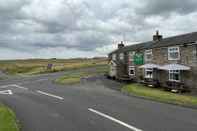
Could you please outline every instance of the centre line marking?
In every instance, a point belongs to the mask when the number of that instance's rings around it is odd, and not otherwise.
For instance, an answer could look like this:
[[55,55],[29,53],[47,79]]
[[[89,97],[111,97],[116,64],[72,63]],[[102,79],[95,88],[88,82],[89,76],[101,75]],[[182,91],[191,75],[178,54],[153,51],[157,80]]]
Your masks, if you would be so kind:
[[119,120],[110,116],[98,111],[91,108],[88,108],[88,110],[94,113],[106,118],[114,122],[126,127],[131,130],[134,131],[142,131],[142,130],[130,125]]
[[52,97],[62,100],[65,98],[58,96],[48,93],[38,90],[37,91],[38,93]]

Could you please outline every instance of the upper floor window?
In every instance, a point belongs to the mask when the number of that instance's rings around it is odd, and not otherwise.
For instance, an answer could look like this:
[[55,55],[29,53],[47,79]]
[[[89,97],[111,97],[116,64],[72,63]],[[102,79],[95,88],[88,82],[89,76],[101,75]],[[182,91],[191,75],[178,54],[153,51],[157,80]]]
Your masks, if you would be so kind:
[[112,56],[112,60],[116,60],[116,54],[113,54]]
[[179,60],[180,58],[180,52],[179,47],[169,47],[168,50],[168,60]]
[[152,53],[152,49],[148,50],[145,50],[145,61],[152,61],[153,54]]
[[172,81],[178,81],[179,83],[180,79],[180,70],[169,70],[169,80]]
[[119,59],[122,60],[124,60],[124,53],[120,53],[119,55]]
[[134,51],[130,52],[129,53],[129,61],[133,61],[133,60],[135,53]]

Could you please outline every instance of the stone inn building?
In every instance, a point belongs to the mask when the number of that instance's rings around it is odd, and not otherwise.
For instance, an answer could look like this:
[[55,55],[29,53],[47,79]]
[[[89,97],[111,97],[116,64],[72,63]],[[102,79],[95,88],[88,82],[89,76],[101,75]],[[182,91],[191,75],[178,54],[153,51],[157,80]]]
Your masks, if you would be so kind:
[[160,36],[158,30],[154,36],[153,35],[153,39],[154,40],[138,44],[128,46],[124,46],[124,43],[122,42],[118,45],[118,49],[112,52],[108,55],[109,59],[109,64],[110,68],[109,72],[109,76],[116,79],[121,80],[127,80],[139,82],[149,85],[156,86],[166,87],[166,89],[175,90],[183,90],[188,89],[197,90],[197,32],[190,33],[171,37],[163,38],[161,34]]

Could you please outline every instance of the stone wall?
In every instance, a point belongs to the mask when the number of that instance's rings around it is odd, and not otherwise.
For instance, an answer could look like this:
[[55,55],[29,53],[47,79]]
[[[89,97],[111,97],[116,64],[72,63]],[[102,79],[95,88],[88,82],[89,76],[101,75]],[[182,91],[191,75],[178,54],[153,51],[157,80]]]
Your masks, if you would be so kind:
[[[180,50],[180,60],[175,61],[171,60],[168,60],[168,47],[154,48],[152,49],[153,57],[152,61],[147,62],[148,63],[152,63],[160,65],[162,65],[174,63],[186,65],[191,67],[191,70],[189,71],[181,71],[181,80],[187,85],[192,88],[196,88],[197,90],[197,57],[196,59],[192,59],[194,58],[193,50],[196,49],[196,45],[188,45],[186,46],[179,46]],[[140,69],[139,66],[141,65],[136,65],[133,63],[129,62],[129,52],[124,52],[124,59],[122,62],[119,58],[119,54],[122,52],[117,52],[116,57],[117,55],[117,59],[116,60],[118,64],[117,69],[117,77],[128,76],[129,76],[128,69],[129,71],[129,66],[135,66],[135,69],[136,81],[139,81],[143,76],[144,78],[144,69]],[[167,81],[169,80],[169,76],[168,71],[164,71],[160,70],[156,72],[159,73],[156,75],[159,80],[164,87],[166,82]],[[137,52],[145,54],[144,53],[145,50],[141,50]],[[109,56],[110,58],[111,60],[111,56]],[[147,64],[146,63],[144,60],[145,64]]]

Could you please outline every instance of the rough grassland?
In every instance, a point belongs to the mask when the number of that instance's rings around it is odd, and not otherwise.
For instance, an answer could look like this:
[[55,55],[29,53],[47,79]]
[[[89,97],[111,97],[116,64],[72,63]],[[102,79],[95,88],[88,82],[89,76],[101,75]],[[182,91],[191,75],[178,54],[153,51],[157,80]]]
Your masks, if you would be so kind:
[[[91,67],[97,65],[103,65],[107,64],[107,59],[105,58],[96,58],[92,59],[38,59],[20,60],[10,60],[0,61],[0,70],[4,71],[5,73],[15,75],[22,74],[29,75],[38,74],[55,72],[67,70],[84,68],[87,67]],[[53,64],[53,66],[51,70],[47,70],[47,65],[49,64]]]
[[0,131],[19,131],[19,128],[17,123],[16,120],[15,114],[8,108],[0,104]]
[[122,88],[122,92],[125,92],[130,94],[133,95],[139,96],[153,100],[163,102],[175,104],[186,106],[193,106],[197,107],[197,97],[193,96],[190,96],[178,94],[173,93],[164,91],[160,89],[151,88],[143,86],[144,85],[134,84],[129,84],[131,85],[127,85]]

